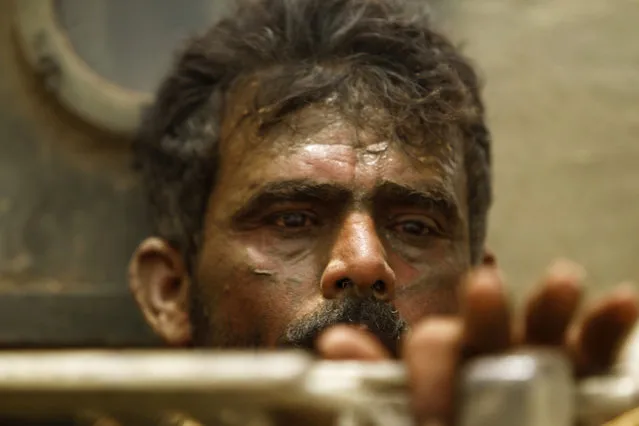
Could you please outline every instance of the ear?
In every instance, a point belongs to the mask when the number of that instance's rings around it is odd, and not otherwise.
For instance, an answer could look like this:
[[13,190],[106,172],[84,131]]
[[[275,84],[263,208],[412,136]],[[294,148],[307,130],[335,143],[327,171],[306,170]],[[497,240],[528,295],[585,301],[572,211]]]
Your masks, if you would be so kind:
[[497,261],[496,256],[493,251],[489,248],[488,247],[484,247],[483,254],[483,258],[481,264],[484,266],[489,266],[493,267],[497,266]]
[[184,346],[190,344],[192,339],[192,332],[189,315],[189,301],[190,281],[182,255],[167,242],[158,238],[148,238],[139,245],[130,262],[128,274],[130,288],[147,321],[154,331],[169,344],[175,346]]

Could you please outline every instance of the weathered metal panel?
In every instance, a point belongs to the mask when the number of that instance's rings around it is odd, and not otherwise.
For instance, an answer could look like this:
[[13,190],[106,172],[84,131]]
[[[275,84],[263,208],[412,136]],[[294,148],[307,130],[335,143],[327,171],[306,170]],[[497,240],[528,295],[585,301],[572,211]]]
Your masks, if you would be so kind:
[[126,141],[95,131],[66,112],[43,88],[42,84],[21,59],[11,34],[12,1],[2,0],[0,4],[0,345],[63,345],[96,344],[123,345],[136,343],[145,344],[155,341],[144,324],[129,294],[126,283],[126,264],[138,241],[148,233],[140,191],[130,168]]

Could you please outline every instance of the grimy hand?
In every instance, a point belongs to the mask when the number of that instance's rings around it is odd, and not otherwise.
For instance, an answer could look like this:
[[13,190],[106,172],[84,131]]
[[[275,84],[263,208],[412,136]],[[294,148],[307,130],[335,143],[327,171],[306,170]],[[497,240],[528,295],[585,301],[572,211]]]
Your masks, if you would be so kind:
[[[415,326],[404,341],[402,355],[408,369],[414,412],[420,424],[449,426],[453,422],[455,407],[453,396],[456,372],[464,360],[472,356],[506,351],[521,346],[550,346],[563,349],[573,362],[576,376],[592,374],[609,368],[615,360],[617,353],[638,317],[639,310],[637,297],[629,285],[622,285],[605,297],[588,304],[582,303],[582,269],[569,261],[557,261],[549,270],[545,277],[535,289],[519,312],[513,312],[505,294],[503,278],[496,267],[482,267],[470,273],[461,289],[462,314],[458,317],[430,317]],[[383,360],[390,356],[375,337],[363,330],[347,326],[336,326],[324,333],[318,341],[318,349],[323,356],[333,359]]]

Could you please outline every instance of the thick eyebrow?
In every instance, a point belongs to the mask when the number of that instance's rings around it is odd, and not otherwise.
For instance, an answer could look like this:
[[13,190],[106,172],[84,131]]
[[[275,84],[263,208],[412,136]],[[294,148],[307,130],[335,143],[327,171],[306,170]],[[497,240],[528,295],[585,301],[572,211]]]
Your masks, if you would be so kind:
[[462,218],[459,210],[459,206],[453,193],[442,185],[431,183],[420,185],[420,189],[390,181],[384,181],[376,187],[375,193],[373,199],[380,204],[434,210],[442,214],[447,218],[458,220]]
[[249,214],[253,212],[257,212],[273,204],[291,202],[320,202],[324,204],[333,204],[344,201],[351,197],[351,192],[345,187],[333,184],[325,183],[319,183],[305,179],[296,179],[271,182],[262,185],[242,206],[234,215],[234,217],[241,217]]

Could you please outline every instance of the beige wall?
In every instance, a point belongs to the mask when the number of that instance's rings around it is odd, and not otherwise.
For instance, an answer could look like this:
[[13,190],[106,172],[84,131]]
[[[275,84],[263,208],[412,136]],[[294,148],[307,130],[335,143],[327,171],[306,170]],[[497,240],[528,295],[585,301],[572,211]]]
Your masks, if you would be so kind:
[[494,136],[496,198],[491,221],[490,243],[496,250],[512,284],[521,290],[533,282],[553,257],[566,256],[584,263],[589,273],[588,283],[599,291],[626,279],[639,280],[639,0],[547,0],[527,1],[505,0],[460,0],[450,22],[456,39],[467,41],[467,51],[483,69],[487,83],[485,92]]

